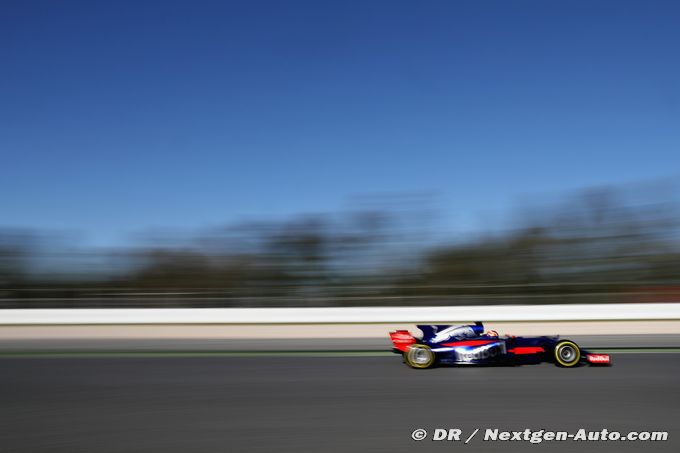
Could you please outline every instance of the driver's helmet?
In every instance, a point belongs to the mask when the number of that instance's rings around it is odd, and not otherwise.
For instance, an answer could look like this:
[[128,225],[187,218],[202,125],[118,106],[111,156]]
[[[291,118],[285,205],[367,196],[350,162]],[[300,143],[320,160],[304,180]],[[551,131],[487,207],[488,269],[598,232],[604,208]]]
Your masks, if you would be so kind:
[[499,335],[497,331],[493,330],[490,330],[486,332],[485,333],[486,336],[494,337],[498,337]]

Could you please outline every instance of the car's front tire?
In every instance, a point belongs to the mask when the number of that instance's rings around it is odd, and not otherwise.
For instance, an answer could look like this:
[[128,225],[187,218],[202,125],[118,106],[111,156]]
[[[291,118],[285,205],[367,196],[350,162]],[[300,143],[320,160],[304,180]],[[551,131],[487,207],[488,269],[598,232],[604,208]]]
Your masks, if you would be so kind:
[[554,346],[554,358],[557,366],[568,368],[579,365],[581,357],[581,352],[579,346],[571,340],[561,340]]
[[408,348],[404,354],[404,360],[406,364],[412,368],[421,369],[432,367],[435,363],[435,355],[429,346],[418,344],[413,344]]

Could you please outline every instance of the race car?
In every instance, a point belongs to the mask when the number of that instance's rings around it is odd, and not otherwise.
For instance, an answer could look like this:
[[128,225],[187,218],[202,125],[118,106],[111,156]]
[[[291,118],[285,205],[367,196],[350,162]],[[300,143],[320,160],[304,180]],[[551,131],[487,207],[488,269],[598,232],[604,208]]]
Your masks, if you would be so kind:
[[423,333],[421,338],[414,337],[408,330],[398,330],[389,333],[394,347],[393,352],[401,354],[405,363],[415,369],[429,368],[438,365],[512,365],[535,364],[543,362],[550,362],[560,367],[569,368],[581,365],[611,365],[611,357],[607,354],[592,353],[581,349],[575,342],[555,336],[524,337],[510,336],[500,337],[496,331],[485,332],[482,321],[467,325],[416,325]]

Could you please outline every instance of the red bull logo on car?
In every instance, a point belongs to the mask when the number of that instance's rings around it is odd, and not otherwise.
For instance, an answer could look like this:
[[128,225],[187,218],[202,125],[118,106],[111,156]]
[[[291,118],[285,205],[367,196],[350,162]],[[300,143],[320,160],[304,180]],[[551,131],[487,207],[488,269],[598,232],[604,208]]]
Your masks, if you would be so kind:
[[475,347],[459,347],[455,348],[456,358],[458,362],[470,362],[488,359],[500,356],[506,354],[506,351],[504,342],[499,342]]

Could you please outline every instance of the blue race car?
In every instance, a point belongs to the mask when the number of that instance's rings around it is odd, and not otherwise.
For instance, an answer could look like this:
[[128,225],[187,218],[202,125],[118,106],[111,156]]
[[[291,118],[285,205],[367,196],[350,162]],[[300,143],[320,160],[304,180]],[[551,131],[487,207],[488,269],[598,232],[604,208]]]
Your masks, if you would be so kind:
[[423,333],[422,338],[417,338],[405,330],[390,331],[390,337],[394,346],[393,352],[403,355],[404,363],[413,368],[429,368],[439,364],[444,365],[517,365],[549,362],[561,367],[569,368],[585,364],[596,365],[611,365],[611,357],[607,354],[595,354],[581,349],[575,342],[555,336],[523,337],[508,336],[500,338],[496,331],[485,332],[481,321],[474,324],[457,326],[445,325],[416,325]]

